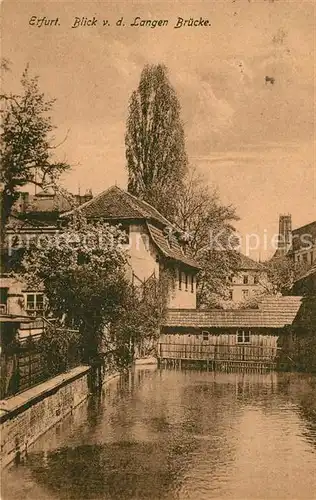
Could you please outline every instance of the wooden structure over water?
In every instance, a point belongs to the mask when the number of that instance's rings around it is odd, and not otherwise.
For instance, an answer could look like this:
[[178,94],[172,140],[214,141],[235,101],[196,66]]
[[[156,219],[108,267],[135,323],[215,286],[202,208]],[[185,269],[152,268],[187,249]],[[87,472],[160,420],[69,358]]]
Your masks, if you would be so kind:
[[195,364],[211,369],[241,367],[245,368],[256,367],[274,368],[277,351],[277,336],[273,335],[254,335],[249,330],[245,331],[240,330],[239,343],[238,336],[235,332],[222,334],[210,334],[209,331],[203,330],[200,333],[162,334],[160,338],[158,356],[161,364],[176,366],[187,366]]
[[264,300],[258,309],[240,310],[169,310],[166,320],[161,332],[158,347],[158,360],[160,365],[171,366],[188,366],[197,365],[212,369],[247,369],[266,370],[275,368],[278,352],[278,338],[286,332],[288,327],[292,324],[300,308],[301,302],[301,297],[282,297]]

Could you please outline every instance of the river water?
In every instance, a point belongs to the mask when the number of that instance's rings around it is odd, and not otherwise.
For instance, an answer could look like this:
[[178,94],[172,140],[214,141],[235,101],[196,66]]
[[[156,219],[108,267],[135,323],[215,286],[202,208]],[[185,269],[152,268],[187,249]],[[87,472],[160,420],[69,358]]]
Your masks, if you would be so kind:
[[29,451],[28,456],[18,465],[14,465],[4,471],[2,479],[2,500],[110,499],[115,500],[169,499],[190,500],[228,499],[237,500],[285,500],[316,499],[316,377],[297,374],[280,374],[218,373],[202,371],[146,368],[138,369],[109,383],[101,394],[84,403],[58,425],[39,439]]

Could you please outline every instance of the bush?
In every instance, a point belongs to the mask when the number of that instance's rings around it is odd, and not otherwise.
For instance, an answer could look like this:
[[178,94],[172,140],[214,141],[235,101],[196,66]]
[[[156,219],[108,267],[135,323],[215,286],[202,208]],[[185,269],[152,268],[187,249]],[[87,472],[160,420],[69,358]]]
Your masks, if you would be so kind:
[[78,331],[52,326],[45,329],[45,330],[41,337],[39,344],[39,348],[41,351],[44,359],[46,375],[49,376],[53,376],[69,369],[80,363],[81,361],[80,337]]

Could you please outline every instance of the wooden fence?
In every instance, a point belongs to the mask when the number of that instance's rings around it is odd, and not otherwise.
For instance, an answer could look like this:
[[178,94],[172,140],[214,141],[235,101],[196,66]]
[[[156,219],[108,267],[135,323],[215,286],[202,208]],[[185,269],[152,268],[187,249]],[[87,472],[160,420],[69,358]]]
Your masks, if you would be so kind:
[[57,367],[56,372],[54,374],[49,371],[46,358],[40,348],[38,341],[32,339],[32,343],[25,341],[18,344],[1,354],[1,371],[0,400],[17,394],[30,388],[46,380],[59,373],[61,373],[80,364],[81,353],[78,348],[70,350],[66,363]]
[[158,346],[158,358],[167,362],[172,360],[177,361],[193,361],[210,363],[214,362],[219,363],[225,362],[234,363],[241,363],[245,365],[263,363],[267,366],[275,363],[278,348],[277,345],[277,336],[269,335],[252,335],[249,342],[244,342],[238,343],[235,335],[224,334],[218,335],[212,335],[208,334],[207,337],[202,335],[168,335],[166,334],[161,336]]

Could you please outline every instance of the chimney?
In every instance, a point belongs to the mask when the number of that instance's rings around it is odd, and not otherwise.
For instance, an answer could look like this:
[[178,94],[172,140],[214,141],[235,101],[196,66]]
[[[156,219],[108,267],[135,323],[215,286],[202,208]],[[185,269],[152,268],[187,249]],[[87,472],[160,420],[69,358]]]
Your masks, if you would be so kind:
[[289,250],[291,246],[292,240],[292,219],[290,214],[281,214],[279,217],[279,233],[278,246],[278,250],[284,254],[286,254]]

